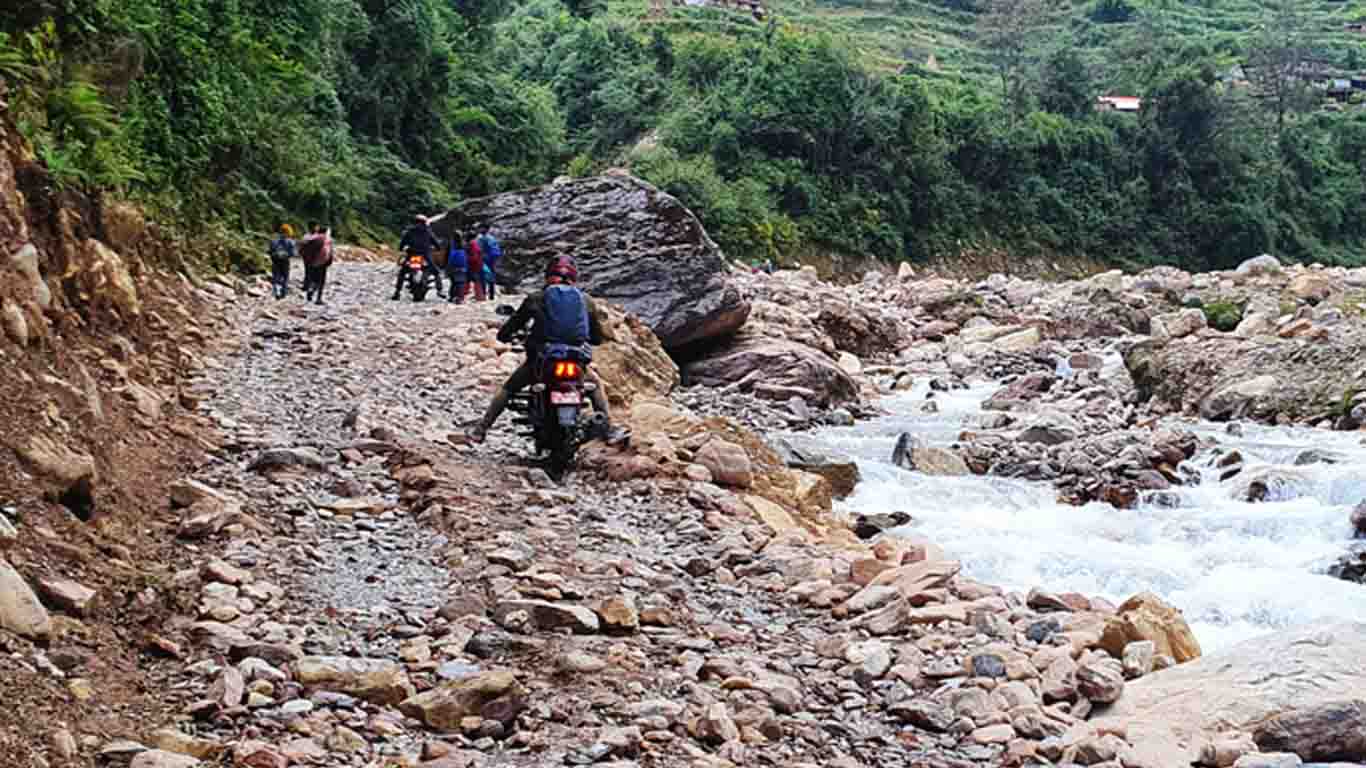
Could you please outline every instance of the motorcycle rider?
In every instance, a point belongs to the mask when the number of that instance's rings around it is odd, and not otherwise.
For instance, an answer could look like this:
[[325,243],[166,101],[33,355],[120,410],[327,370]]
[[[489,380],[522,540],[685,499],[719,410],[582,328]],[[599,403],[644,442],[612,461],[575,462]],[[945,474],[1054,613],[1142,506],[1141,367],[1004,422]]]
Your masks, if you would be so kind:
[[435,275],[435,282],[438,295],[444,297],[440,272],[436,270],[431,258],[432,251],[436,244],[436,237],[430,226],[428,217],[420,214],[416,216],[415,223],[404,232],[399,245],[400,257],[400,266],[391,300],[398,300],[406,280],[412,270],[408,264],[407,253],[419,253],[423,258],[423,273],[430,272]]
[[[556,340],[547,339],[545,334],[544,291],[538,291],[527,296],[516,311],[499,330],[497,338],[504,343],[510,342],[518,332],[530,321],[531,329],[526,342],[526,359],[509,377],[495,395],[480,423],[469,429],[467,436],[472,442],[483,443],[488,431],[505,409],[512,395],[534,383],[536,367],[543,345]],[[583,300],[581,304],[588,316],[589,345],[599,345],[604,341],[598,312],[591,298],[576,287],[578,272],[573,259],[567,256],[559,256],[551,260],[545,271],[546,286],[567,285],[579,291]],[[601,415],[608,428],[607,443],[618,444],[626,435],[622,430],[611,426],[608,402],[602,383],[590,366],[585,368],[585,378],[596,386],[588,393],[595,412]]]

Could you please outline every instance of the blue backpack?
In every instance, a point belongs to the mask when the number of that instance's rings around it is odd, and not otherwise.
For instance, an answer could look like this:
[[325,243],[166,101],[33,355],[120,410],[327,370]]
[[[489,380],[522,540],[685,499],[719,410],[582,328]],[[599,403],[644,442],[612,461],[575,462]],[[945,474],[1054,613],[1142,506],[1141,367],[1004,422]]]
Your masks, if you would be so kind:
[[590,340],[590,323],[587,304],[583,295],[576,287],[565,285],[551,285],[544,289],[542,306],[544,335],[546,343],[576,346],[587,344]]
[[496,268],[497,263],[502,255],[501,245],[497,239],[491,235],[484,235],[479,238],[480,245],[484,256],[484,262],[492,268]]

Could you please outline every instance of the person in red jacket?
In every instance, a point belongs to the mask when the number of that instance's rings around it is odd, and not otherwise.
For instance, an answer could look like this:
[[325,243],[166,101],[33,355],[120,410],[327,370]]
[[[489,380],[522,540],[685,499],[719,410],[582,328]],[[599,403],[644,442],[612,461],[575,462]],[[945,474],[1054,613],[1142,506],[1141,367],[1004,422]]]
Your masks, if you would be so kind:
[[486,298],[482,276],[484,263],[482,250],[477,237],[470,240],[467,252],[467,286],[473,289],[476,301],[482,301]]

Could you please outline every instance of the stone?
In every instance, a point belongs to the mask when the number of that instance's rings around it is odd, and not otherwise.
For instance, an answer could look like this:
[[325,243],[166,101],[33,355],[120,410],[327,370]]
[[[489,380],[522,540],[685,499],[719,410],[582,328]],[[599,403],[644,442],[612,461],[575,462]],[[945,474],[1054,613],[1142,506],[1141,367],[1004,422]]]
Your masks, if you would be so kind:
[[1152,672],[1154,667],[1155,645],[1152,641],[1137,641],[1127,643],[1124,648],[1122,656],[1122,662],[1125,676],[1130,679],[1135,679],[1146,675]]
[[204,500],[217,501],[220,505],[227,504],[229,500],[224,494],[198,481],[190,479],[182,479],[172,484],[169,489],[172,505],[179,508],[192,506]]
[[1201,765],[1211,768],[1229,768],[1245,755],[1258,752],[1258,747],[1249,734],[1238,732],[1218,734],[1202,747],[1199,760]]
[[712,438],[695,454],[694,461],[708,469],[715,483],[742,488],[750,488],[754,482],[754,471],[749,457],[743,447],[718,438]]
[[970,736],[973,742],[984,745],[999,744],[1008,744],[1016,735],[1012,726],[1008,724],[999,724],[975,729]]
[[1171,313],[1156,316],[1151,319],[1152,337],[1164,341],[1168,341],[1185,337],[1199,332],[1207,327],[1207,321],[1205,313],[1201,309],[1190,308]]
[[1248,259],[1240,263],[1236,269],[1236,274],[1241,277],[1248,277],[1277,274],[1281,272],[1281,264],[1277,258],[1269,254],[1263,254]]
[[609,633],[627,633],[634,632],[639,628],[640,620],[638,611],[633,597],[629,595],[621,595],[601,601],[596,609],[603,631]]
[[288,768],[289,761],[280,750],[269,744],[254,740],[244,740],[238,742],[234,745],[232,755],[234,768]]
[[86,294],[106,302],[118,311],[123,318],[131,319],[141,315],[141,303],[136,284],[133,280],[123,257],[99,240],[87,239],[83,244],[86,268],[78,272],[74,280],[84,288]]
[[797,342],[746,331],[728,343],[722,344],[683,367],[684,384],[720,388],[731,386],[760,395],[771,393],[780,400],[788,400],[794,387],[810,393],[809,403],[822,408],[858,401],[859,387],[852,377],[826,355],[818,350]]
[[209,690],[207,697],[224,708],[232,708],[241,704],[245,693],[245,681],[239,670],[233,667],[225,667]]
[[10,256],[10,265],[25,278],[31,292],[30,296],[37,306],[45,310],[52,307],[52,296],[51,291],[42,277],[39,266],[40,254],[37,248],[31,243],[26,243]]
[[42,577],[37,580],[38,592],[46,603],[57,609],[62,610],[77,616],[86,616],[97,594],[96,591],[71,580],[55,577]]
[[271,472],[283,470],[304,469],[315,471],[326,471],[328,463],[320,454],[310,448],[276,448],[264,451],[253,460],[249,466],[249,470],[256,472]]
[[129,768],[193,768],[202,765],[201,760],[192,756],[170,752],[159,749],[155,749],[141,752],[134,756],[129,764]]
[[86,453],[71,449],[45,434],[32,434],[26,443],[11,445],[26,468],[43,480],[49,495],[69,507],[74,506],[68,500],[83,500],[87,509],[92,502],[93,487],[99,479],[93,458]]
[[838,358],[838,366],[851,376],[856,376],[861,375],[863,371],[863,367],[862,363],[856,355],[848,352],[841,352]]
[[1126,645],[1138,641],[1153,641],[1155,654],[1168,655],[1181,664],[1201,656],[1200,646],[1180,611],[1176,609],[1152,593],[1142,593],[1128,599],[1120,606],[1116,615],[1106,617],[1099,646],[1116,658],[1122,658]]
[[636,316],[625,311],[616,305],[604,302],[596,304],[604,343],[594,346],[592,366],[613,408],[629,408],[632,404],[645,399],[666,397],[681,381],[681,370],[666,351],[655,333]]
[[1080,694],[1095,704],[1109,704],[1118,700],[1123,693],[1125,680],[1121,662],[1107,658],[1083,663],[1076,672],[1077,687]]
[[695,722],[694,727],[695,735],[698,740],[708,744],[719,745],[735,741],[740,738],[740,732],[734,721],[729,714],[725,704],[717,702],[707,706],[703,714]]
[[[1196,759],[1205,741],[1228,730],[1251,731],[1282,716],[1315,711],[1337,712],[1348,725],[1360,710],[1353,707],[1334,709],[1344,702],[1354,702],[1366,688],[1366,624],[1325,622],[1256,638],[1226,649],[1216,655],[1187,662],[1127,684],[1122,698],[1101,718],[1091,721],[1099,727],[1114,723],[1127,725],[1129,740],[1139,757],[1155,765],[1184,765]],[[1288,726],[1299,721],[1292,717],[1266,732],[1267,742],[1257,739],[1262,749],[1275,749],[1273,733],[1290,734]],[[1336,730],[1350,734],[1350,726]]]
[[1287,288],[1290,294],[1311,304],[1318,304],[1330,298],[1334,291],[1334,281],[1325,274],[1314,272],[1305,272],[1294,277],[1290,282]]
[[846,498],[852,494],[861,477],[860,471],[856,462],[836,459],[822,454],[817,451],[795,447],[790,440],[774,440],[774,449],[789,468],[800,470],[824,477],[830,485],[832,496],[837,499]]
[[52,734],[51,745],[54,753],[60,760],[71,760],[79,755],[79,746],[71,732],[64,728],[60,728]]
[[1278,390],[1279,384],[1277,377],[1269,374],[1264,374],[1223,386],[1204,398],[1199,405],[1199,411],[1202,418],[1213,421],[1223,421],[1240,418],[1261,399]]
[[44,640],[51,636],[53,630],[52,623],[48,613],[25,579],[4,559],[0,557],[0,628],[31,639]]
[[947,476],[970,475],[971,471],[961,456],[949,449],[925,445],[920,439],[908,433],[903,433],[899,438],[892,456],[892,463],[903,468],[933,476]]
[[4,300],[0,300],[0,319],[3,323],[5,334],[13,343],[22,348],[28,346],[30,339],[30,333],[28,323],[23,309],[17,304]]
[[878,640],[871,640],[852,644],[845,650],[845,660],[856,668],[856,673],[868,682],[880,679],[885,675],[892,665],[892,659],[891,648],[885,642]]
[[152,736],[152,743],[158,749],[192,757],[202,760],[212,760],[218,757],[225,749],[224,745],[214,740],[190,736],[174,728],[167,727],[157,731]]
[[500,281],[510,285],[525,281],[538,284],[545,264],[553,257],[565,253],[574,253],[580,273],[580,286],[596,299],[619,304],[653,330],[667,350],[697,342],[729,336],[743,327],[751,308],[724,270],[721,250],[706,234],[699,220],[676,199],[645,182],[625,174],[576,179],[560,184],[465,201],[432,224],[439,237],[449,237],[452,228],[467,230],[482,221],[501,239],[505,255],[499,265]]
[[531,600],[510,600],[499,603],[493,610],[494,621],[505,628],[518,631],[568,629],[577,634],[588,634],[597,633],[601,626],[598,615],[588,608],[574,605]]
[[1041,683],[1041,691],[1045,702],[1068,701],[1074,700],[1077,694],[1077,675],[1078,667],[1075,661],[1068,655],[1062,655],[1052,661],[1043,673]]
[[1233,768],[1299,768],[1305,764],[1298,755],[1291,753],[1256,753],[1242,756],[1234,763]]
[[955,723],[955,716],[953,712],[938,702],[924,698],[915,697],[903,700],[893,704],[887,710],[889,715],[901,722],[918,728],[937,733],[947,732]]
[[1253,734],[1256,746],[1265,751],[1293,753],[1310,762],[1366,762],[1366,699],[1355,699],[1305,705],[1280,714],[1257,726]]
[[201,575],[204,580],[211,583],[215,582],[235,586],[244,584],[252,580],[251,574],[247,571],[238,568],[220,559],[216,558],[206,563],[201,570]]
[[393,705],[413,695],[413,687],[402,666],[392,661],[376,659],[327,656],[308,656],[293,662],[294,678],[308,690],[342,693],[382,705]]
[[526,694],[511,671],[488,671],[457,680],[445,682],[430,690],[402,701],[398,706],[400,711],[429,727],[445,731],[460,731],[462,719],[474,716],[488,718],[487,707],[505,698],[522,699]]
[[1353,534],[1355,538],[1366,538],[1366,500],[1357,504],[1350,516],[1350,523],[1353,530]]

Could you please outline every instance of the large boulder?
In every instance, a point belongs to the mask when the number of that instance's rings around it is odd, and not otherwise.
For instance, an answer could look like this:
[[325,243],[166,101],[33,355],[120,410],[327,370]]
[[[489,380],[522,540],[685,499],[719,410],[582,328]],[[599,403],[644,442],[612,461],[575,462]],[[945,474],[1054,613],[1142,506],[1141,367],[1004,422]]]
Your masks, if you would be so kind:
[[403,667],[390,660],[331,656],[310,656],[297,660],[294,665],[294,678],[308,690],[344,693],[380,705],[394,705],[412,696],[414,689]]
[[796,393],[814,405],[827,406],[858,400],[858,384],[828,356],[802,344],[745,333],[737,337],[734,342],[684,366],[685,384],[715,387],[735,386],[740,390],[784,400]]
[[[1138,755],[1151,765],[1191,765],[1206,740],[1228,731],[1254,731],[1262,748],[1296,748],[1295,733],[1311,740],[1324,716],[1360,712],[1356,707],[1328,707],[1359,699],[1366,688],[1366,623],[1323,623],[1247,641],[1215,654],[1128,683],[1123,695],[1103,719],[1091,721],[1101,730],[1122,723]],[[1344,718],[1337,733],[1347,736],[1353,721]],[[1318,752],[1304,757],[1319,760]]]
[[724,275],[722,255],[697,218],[675,198],[638,179],[623,174],[582,179],[467,201],[433,223],[439,236],[448,238],[453,228],[468,231],[483,222],[499,237],[505,252],[499,268],[500,280],[512,284],[538,278],[543,267],[554,256],[566,254],[576,257],[583,287],[594,296],[618,303],[652,328],[666,348],[672,349],[702,340],[733,334],[743,325],[751,309],[735,285]]

